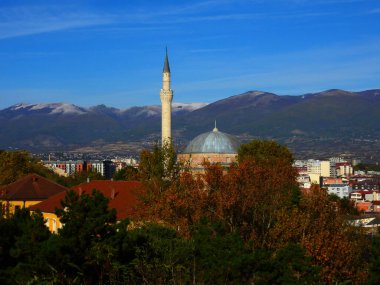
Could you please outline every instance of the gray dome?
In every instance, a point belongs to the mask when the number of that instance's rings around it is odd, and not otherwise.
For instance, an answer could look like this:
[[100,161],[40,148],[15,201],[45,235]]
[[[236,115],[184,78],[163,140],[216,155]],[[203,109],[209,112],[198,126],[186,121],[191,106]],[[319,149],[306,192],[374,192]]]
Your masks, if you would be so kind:
[[186,148],[183,153],[237,153],[238,148],[240,144],[236,138],[228,134],[221,132],[220,133],[216,127],[214,130],[210,132],[204,133],[196,137],[190,142]]

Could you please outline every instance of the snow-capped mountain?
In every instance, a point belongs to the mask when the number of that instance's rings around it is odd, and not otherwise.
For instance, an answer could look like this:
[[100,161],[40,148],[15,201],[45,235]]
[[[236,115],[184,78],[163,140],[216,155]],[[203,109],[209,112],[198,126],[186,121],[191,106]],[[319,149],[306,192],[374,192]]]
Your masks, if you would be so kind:
[[[82,115],[87,114],[90,112],[95,112],[100,111],[110,113],[121,116],[130,113],[135,117],[144,116],[149,117],[153,116],[157,116],[161,114],[161,105],[156,105],[137,107],[133,107],[125,109],[121,109],[110,107],[103,105],[96,106],[88,108],[79,107],[73,104],[67,103],[48,103],[36,104],[20,103],[10,106],[10,107],[0,111],[1,112],[5,111],[10,112],[14,112],[14,114],[26,113],[30,113],[34,112],[55,115],[59,114],[62,115]],[[203,107],[207,105],[207,103],[172,103],[172,111],[174,114],[180,112],[190,112],[198,109]]]
[[[220,131],[245,137],[281,138],[284,142],[288,139],[292,141],[302,136],[302,149],[308,141],[314,149],[313,138],[335,138],[353,142],[357,138],[380,140],[380,90],[370,90],[355,92],[334,89],[317,93],[292,96],[280,96],[273,93],[254,91],[232,96],[209,104],[201,103],[172,103],[173,111],[172,130],[175,138],[184,142],[204,132],[212,130],[216,119]],[[161,106],[157,105],[134,107],[123,109],[109,107],[102,105],[86,108],[67,103],[37,104],[22,103],[14,105],[0,111],[0,148],[16,147],[33,150],[72,148],[102,143],[125,142],[129,143],[139,141],[150,142],[160,139],[161,119]]]
[[84,114],[88,111],[85,108],[79,107],[75,105],[67,103],[52,103],[36,104],[20,103],[12,106],[7,109],[7,110],[11,111],[26,112],[30,111],[31,112],[33,111],[46,113],[51,114],[75,114],[79,115]]
[[[81,145],[86,144],[90,141],[99,140],[105,141],[124,140],[127,136],[136,137],[142,136],[140,133],[148,131],[156,132],[155,130],[159,128],[161,112],[161,106],[157,105],[136,107],[121,109],[100,105],[87,108],[80,107],[69,103],[44,103],[38,104],[20,103],[11,106],[0,111],[0,148],[9,146],[30,149],[41,149],[48,148],[52,146],[59,147],[66,145]],[[207,105],[206,103],[173,103],[173,117],[178,117],[192,112]]]
[[173,112],[186,111],[192,112],[193,111],[204,107],[208,105],[208,103],[174,103],[176,102],[172,103],[172,110]]

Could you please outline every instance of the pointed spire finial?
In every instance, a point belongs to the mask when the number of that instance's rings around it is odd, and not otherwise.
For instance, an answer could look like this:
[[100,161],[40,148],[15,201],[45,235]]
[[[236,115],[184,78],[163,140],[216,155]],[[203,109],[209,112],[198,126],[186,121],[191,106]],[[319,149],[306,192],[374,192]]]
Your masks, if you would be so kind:
[[216,119],[215,121],[215,126],[213,130],[213,132],[218,132],[218,129],[216,123]]
[[167,46],[166,48],[166,53],[164,65],[163,70],[164,73],[170,73],[170,68],[168,59],[168,55]]

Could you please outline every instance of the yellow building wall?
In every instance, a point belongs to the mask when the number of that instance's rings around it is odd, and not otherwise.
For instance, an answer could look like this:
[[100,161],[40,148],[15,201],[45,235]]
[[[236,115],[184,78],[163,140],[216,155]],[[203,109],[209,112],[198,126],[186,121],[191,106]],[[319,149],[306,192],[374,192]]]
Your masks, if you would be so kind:
[[49,228],[50,232],[55,233],[59,232],[58,231],[58,229],[62,228],[63,225],[62,224],[60,221],[60,220],[56,214],[52,213],[44,213],[44,212],[42,213],[45,223],[45,225]]
[[310,182],[313,184],[319,184],[320,174],[312,173],[309,174],[310,180]]
[[320,162],[321,168],[321,176],[326,177],[330,177],[330,161],[322,161]]
[[191,168],[199,168],[199,167],[203,168],[204,161],[205,162],[216,163],[220,163],[223,165],[228,165],[237,161],[237,154],[233,153],[234,154],[214,153],[195,153],[191,154],[178,154],[178,160],[182,163],[188,164]]
[[[36,204],[42,202],[40,201],[9,201],[9,205],[8,202],[8,201],[3,200],[1,201],[1,206],[7,207],[8,204],[9,206],[9,214],[14,214],[16,207],[23,208],[28,208],[28,207]],[[4,213],[2,214],[7,214],[5,213]]]

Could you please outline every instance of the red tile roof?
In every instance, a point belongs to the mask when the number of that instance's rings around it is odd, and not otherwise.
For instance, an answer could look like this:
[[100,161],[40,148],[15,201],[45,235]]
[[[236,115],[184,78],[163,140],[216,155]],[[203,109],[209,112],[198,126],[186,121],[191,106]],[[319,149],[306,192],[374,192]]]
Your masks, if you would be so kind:
[[324,178],[323,180],[323,184],[343,184],[342,178],[332,178],[328,177],[330,178]]
[[14,182],[0,188],[0,199],[11,201],[38,201],[45,200],[54,195],[61,192],[68,190],[67,188],[36,174],[30,174]]
[[[120,181],[98,180],[94,180],[87,183],[83,183],[73,187],[72,189],[78,194],[85,193],[91,195],[93,189],[97,190],[110,199],[109,204],[109,209],[115,208],[117,213],[117,220],[123,219],[132,215],[136,206],[138,205],[137,193],[142,187],[142,183],[135,181]],[[63,192],[51,197],[47,200],[29,207],[30,210],[36,210],[38,209],[46,213],[55,213],[55,208],[61,208],[61,200],[63,200],[67,192]]]

